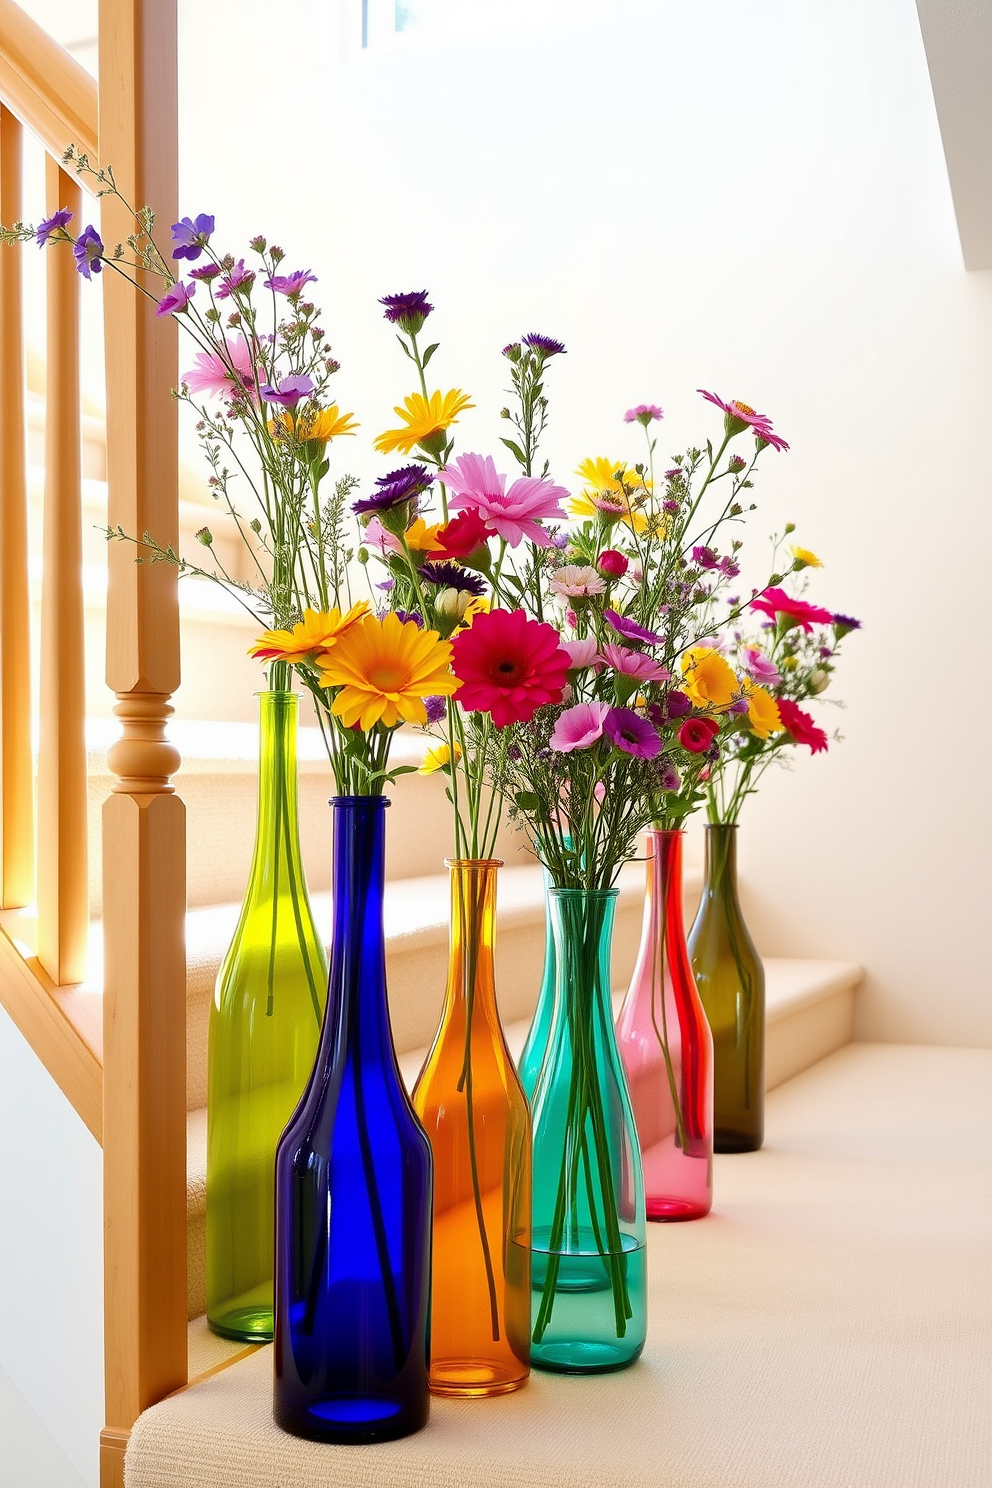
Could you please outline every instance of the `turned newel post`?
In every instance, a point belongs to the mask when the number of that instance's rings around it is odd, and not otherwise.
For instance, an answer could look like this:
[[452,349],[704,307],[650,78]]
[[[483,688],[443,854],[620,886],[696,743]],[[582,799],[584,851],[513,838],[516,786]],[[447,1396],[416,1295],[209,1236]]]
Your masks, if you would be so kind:
[[[171,781],[180,757],[165,735],[179,681],[179,635],[176,572],[165,564],[136,563],[133,545],[112,541],[109,550],[107,677],[123,732],[107,754],[116,782],[104,808],[105,1041],[104,1092],[106,1424],[102,1437],[102,1488],[123,1484],[123,1452],[130,1428],[140,1411],[186,1381],[185,813]],[[156,318],[154,305],[111,271],[103,272],[107,371],[109,522],[139,539],[146,531],[162,546],[178,541],[178,463],[176,407],[171,391],[179,378],[175,320]],[[177,219],[176,0],[100,0],[100,159],[113,167],[120,191],[136,206],[152,205],[160,242],[169,242],[169,224]],[[135,230],[117,202],[105,197],[101,204],[101,234],[108,248]],[[156,299],[164,292],[158,280],[147,284]]]

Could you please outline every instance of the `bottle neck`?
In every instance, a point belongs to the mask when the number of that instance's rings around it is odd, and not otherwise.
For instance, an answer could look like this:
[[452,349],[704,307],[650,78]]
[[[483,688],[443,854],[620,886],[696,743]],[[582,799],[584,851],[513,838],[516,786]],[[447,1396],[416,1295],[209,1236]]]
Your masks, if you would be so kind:
[[259,695],[259,747],[257,815],[251,874],[253,883],[266,881],[288,862],[295,866],[301,864],[298,806],[297,736],[299,696],[293,692],[270,690]]
[[737,824],[711,824],[706,826],[704,871],[705,893],[729,894],[736,902],[737,894]]
[[447,997],[450,1004],[472,996],[478,1011],[495,1014],[494,969],[494,953],[497,875],[503,861],[496,859],[447,859],[450,877],[450,940]]
[[648,848],[648,869],[646,877],[646,899],[645,926],[664,924],[668,937],[678,936],[684,939],[683,904],[683,830],[651,829],[647,832]]
[[385,811],[390,801],[382,796],[333,798],[333,929],[326,1026],[329,1038],[380,1059],[391,1045],[386,989],[383,908],[385,865]]
[[594,890],[552,888],[548,895],[554,941],[556,965],[556,988],[555,1017],[605,1018],[612,1024],[611,985],[611,952],[613,927],[618,889]]

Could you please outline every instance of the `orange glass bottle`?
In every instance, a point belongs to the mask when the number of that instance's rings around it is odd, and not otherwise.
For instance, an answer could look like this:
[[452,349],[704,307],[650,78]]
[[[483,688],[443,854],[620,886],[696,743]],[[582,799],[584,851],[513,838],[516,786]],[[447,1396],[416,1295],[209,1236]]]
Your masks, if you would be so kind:
[[451,890],[450,958],[445,1002],[437,1036],[413,1091],[413,1106],[430,1139],[434,1157],[434,1209],[430,1389],[447,1396],[478,1397],[505,1393],[521,1386],[529,1375],[531,1202],[531,1127],[529,1110],[499,1021],[494,982],[494,944],[497,860],[448,860]]

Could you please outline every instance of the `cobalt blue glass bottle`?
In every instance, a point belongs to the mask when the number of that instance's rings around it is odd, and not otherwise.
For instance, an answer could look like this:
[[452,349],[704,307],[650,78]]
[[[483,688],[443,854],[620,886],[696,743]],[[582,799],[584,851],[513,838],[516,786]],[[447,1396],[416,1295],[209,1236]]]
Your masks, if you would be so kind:
[[316,1064],[298,1108],[282,1136],[276,1155],[275,1351],[274,1419],[281,1428],[307,1439],[340,1443],[385,1441],[419,1430],[427,1422],[432,1200],[432,1159],[428,1139],[414,1114],[398,1070],[388,1017],[383,927],[385,797],[334,798],[334,917],[327,1005]]

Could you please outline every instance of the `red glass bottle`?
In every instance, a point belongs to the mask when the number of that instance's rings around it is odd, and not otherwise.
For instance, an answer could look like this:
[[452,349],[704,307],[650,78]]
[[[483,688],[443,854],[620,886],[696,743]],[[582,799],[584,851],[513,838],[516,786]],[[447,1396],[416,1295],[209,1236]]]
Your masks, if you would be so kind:
[[617,1022],[618,1042],[627,1073],[643,1159],[647,1215],[650,1220],[698,1219],[710,1211],[712,1200],[713,1108],[713,1040],[694,981],[683,922],[682,891],[682,831],[652,829],[648,834],[647,879],[641,942],[634,971]]

